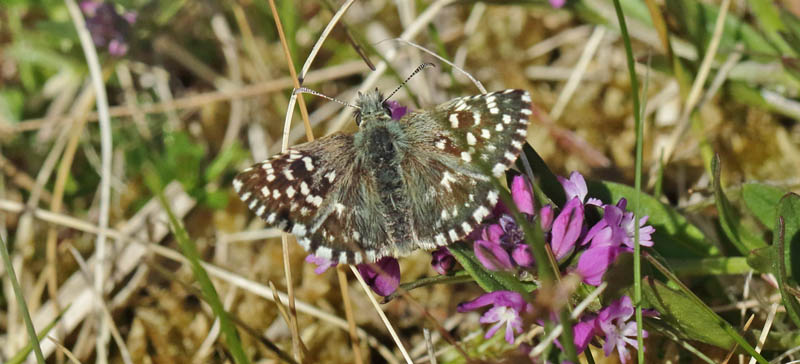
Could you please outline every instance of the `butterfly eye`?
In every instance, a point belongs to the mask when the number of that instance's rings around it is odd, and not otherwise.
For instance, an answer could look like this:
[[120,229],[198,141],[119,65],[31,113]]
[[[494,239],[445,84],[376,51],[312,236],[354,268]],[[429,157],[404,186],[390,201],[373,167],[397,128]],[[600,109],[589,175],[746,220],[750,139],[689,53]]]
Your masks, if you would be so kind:
[[360,126],[362,120],[361,113],[357,111],[357,112],[354,113],[355,119],[355,123],[356,121],[357,126]]
[[383,102],[382,104],[383,108],[387,115],[392,115],[392,111],[388,103],[387,102]]

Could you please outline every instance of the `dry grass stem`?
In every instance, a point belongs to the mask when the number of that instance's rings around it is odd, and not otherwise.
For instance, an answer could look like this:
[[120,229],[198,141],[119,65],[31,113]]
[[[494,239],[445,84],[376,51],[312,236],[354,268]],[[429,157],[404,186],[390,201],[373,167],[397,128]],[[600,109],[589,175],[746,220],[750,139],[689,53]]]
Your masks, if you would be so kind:
[[350,269],[359,282],[366,295],[377,312],[401,353],[403,357],[408,364],[413,364],[413,361],[406,350],[404,345],[394,329],[393,326],[386,316],[386,315],[373,295],[369,287],[358,272],[355,267],[351,265]]
[[577,89],[589,65],[605,34],[605,28],[601,26],[596,26],[585,46],[577,63],[549,114],[550,118],[554,121],[558,121],[574,93]]
[[[241,88],[200,93],[182,98],[148,105],[140,105],[138,111],[148,114],[158,114],[180,109],[192,109],[202,107],[210,103],[227,101],[236,98],[248,98],[291,88],[293,84],[291,77],[283,77],[277,79],[241,87]],[[349,76],[363,71],[363,63],[359,61],[352,61],[310,72],[307,78],[307,82],[325,82]],[[21,132],[39,129],[45,125],[45,118],[34,118],[19,122],[13,132]],[[123,117],[132,115],[134,111],[129,106],[116,106],[109,109],[111,117]],[[66,116],[55,119],[63,123],[72,121],[75,117]],[[89,113],[87,117],[88,121],[97,121],[98,113]],[[158,94],[164,98],[165,94],[162,92]]]
[[363,364],[363,359],[361,354],[359,342],[357,334],[357,328],[348,289],[348,282],[344,266],[336,266],[336,272],[346,316],[348,323],[348,329],[355,362],[357,364]]
[[424,52],[434,57],[444,63],[449,65],[463,74],[477,87],[482,94],[488,93],[487,91],[481,82],[474,77],[467,71],[432,51],[422,46],[410,41],[400,38],[395,38],[391,40],[393,41],[400,42],[406,44]]
[[[101,171],[99,212],[98,225],[100,229],[96,242],[96,255],[98,259],[94,273],[94,285],[96,293],[102,297],[107,272],[106,265],[106,235],[105,230],[108,226],[109,222],[111,175],[112,139],[108,102],[98,57],[90,34],[85,23],[80,9],[74,0],[65,0],[70,16],[78,34],[87,64],[95,93],[100,127],[102,167]],[[100,324],[100,336],[96,346],[98,362],[102,364],[107,360],[106,343],[109,333],[109,321],[104,317]],[[98,307],[98,316],[103,314]]]
[[[725,21],[731,1],[729,0],[722,0],[718,15],[715,21],[714,32],[705,53],[699,69],[688,95],[681,114],[678,124],[670,136],[668,142],[663,150],[662,159],[664,164],[669,163],[679,143],[683,140],[683,136],[689,128],[690,122],[690,117],[698,103],[702,94],[703,87],[710,72],[712,64],[716,55],[723,33]],[[649,180],[653,180],[658,167],[656,162],[651,169]]]
[[[95,302],[95,306],[100,309],[104,318],[108,322],[110,333],[118,347],[124,364],[133,364],[131,357],[124,340],[122,338],[110,312],[102,296],[94,290],[88,290],[94,293]],[[69,250],[79,266],[87,285],[92,283],[92,275],[86,262],[77,250],[72,246],[68,246]]]
[[[779,303],[773,303],[770,308],[768,315],[763,327],[756,346],[755,351],[760,354],[769,333],[772,327],[773,322],[779,305]],[[752,356],[748,364],[756,364],[756,358]]]
[[[322,47],[322,45],[340,19],[355,1],[356,0],[347,0],[337,11],[330,20],[316,41],[301,69],[299,76],[298,78],[292,69],[292,76],[300,81],[296,87],[299,88],[304,80],[317,54]],[[271,5],[274,13],[275,15],[275,7]],[[282,43],[285,44],[285,41],[282,37]],[[288,55],[288,48],[285,49]]]

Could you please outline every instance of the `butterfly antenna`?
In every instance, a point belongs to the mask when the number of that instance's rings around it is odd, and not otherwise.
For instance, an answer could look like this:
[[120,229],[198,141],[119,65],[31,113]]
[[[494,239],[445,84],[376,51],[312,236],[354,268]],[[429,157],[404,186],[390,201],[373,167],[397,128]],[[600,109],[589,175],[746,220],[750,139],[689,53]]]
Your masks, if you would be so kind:
[[327,99],[328,100],[336,102],[341,104],[345,106],[351,107],[356,109],[360,109],[360,107],[325,95],[313,90],[309,89],[305,87],[296,88],[293,92],[293,94],[299,94],[303,93],[310,94]]
[[389,99],[404,86],[405,86],[408,81],[418,73],[424,69],[428,67],[435,67],[434,63],[430,63],[426,62],[427,63],[423,63],[419,66],[393,91],[382,101],[385,101]]

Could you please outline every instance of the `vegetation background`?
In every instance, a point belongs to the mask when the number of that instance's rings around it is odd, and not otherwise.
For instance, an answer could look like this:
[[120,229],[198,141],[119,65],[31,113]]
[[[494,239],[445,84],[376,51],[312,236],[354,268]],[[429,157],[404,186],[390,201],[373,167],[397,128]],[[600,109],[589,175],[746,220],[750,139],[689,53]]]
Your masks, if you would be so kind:
[[[281,151],[281,139],[288,132],[288,144],[304,143],[309,132],[318,137],[356,127],[340,104],[305,95],[310,129],[297,112],[289,129],[283,125],[293,85],[292,72],[300,72],[315,43],[343,1],[116,1],[102,20],[89,13],[83,5],[74,2],[7,0],[0,5],[0,237],[7,244],[9,258],[0,272],[0,362],[22,360],[32,351],[24,317],[27,310],[39,332],[47,335],[40,347],[50,362],[239,362],[236,345],[251,362],[280,362],[278,351],[292,357],[301,338],[307,363],[403,362],[379,315],[352,274],[345,288],[358,326],[360,358],[354,357],[347,316],[336,272],[317,275],[299,245],[289,241],[288,259],[298,314],[281,315],[277,292],[288,292],[279,232],[265,228],[229,188],[234,174],[251,164]],[[566,0],[566,5],[544,1],[355,1],[325,40],[302,84],[329,96],[351,101],[360,86],[390,91],[423,61],[438,65],[417,76],[393,98],[416,110],[480,91],[454,68],[394,38],[418,43],[476,76],[490,91],[514,87],[530,90],[540,116],[534,119],[527,139],[557,175],[568,175],[573,169],[588,177],[633,185],[636,135],[629,70],[612,0]],[[643,105],[643,190],[683,213],[720,247],[730,246],[716,203],[712,160],[717,153],[722,165],[721,181],[738,212],[744,181],[763,181],[783,191],[798,191],[800,185],[800,2],[766,0],[620,0],[628,21]],[[752,313],[758,329],[778,310],[778,318],[767,343],[767,359],[791,360],[792,348],[800,343],[769,272],[754,271],[742,259],[718,269],[686,265],[678,275],[712,309],[740,329]],[[381,306],[415,363],[429,360],[423,332],[434,318],[477,358],[506,361],[514,350],[498,337],[484,341],[477,313],[458,314],[455,306],[482,292],[475,283],[429,285],[411,291],[415,302],[400,298]],[[698,342],[654,334],[646,340],[648,361],[701,361],[686,346],[722,362],[729,350]],[[401,261],[403,283],[437,275],[430,267],[430,254],[419,252]],[[73,11],[81,5],[99,58],[94,63],[78,37],[83,26]],[[440,362],[464,362],[436,332],[431,340]],[[769,242],[773,225],[745,216],[744,222]],[[107,96],[96,93],[89,67],[95,65]],[[11,261],[25,304],[17,299],[7,262]],[[96,103],[107,103],[111,123],[100,124],[104,111]],[[282,44],[274,19],[279,18],[286,38]],[[231,325],[237,326],[241,345],[231,338]],[[212,282],[219,299],[206,299]],[[372,73],[363,57],[380,66]],[[163,207],[170,206],[173,230]],[[214,320],[222,308],[228,319]]]

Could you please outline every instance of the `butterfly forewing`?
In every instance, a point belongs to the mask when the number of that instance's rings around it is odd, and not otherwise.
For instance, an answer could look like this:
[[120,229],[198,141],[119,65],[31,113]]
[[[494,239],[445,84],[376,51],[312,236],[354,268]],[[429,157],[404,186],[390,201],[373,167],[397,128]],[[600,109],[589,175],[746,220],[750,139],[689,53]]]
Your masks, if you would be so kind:
[[[285,153],[277,155],[245,170],[234,179],[234,188],[246,205],[270,225],[294,234],[301,245],[312,254],[337,261],[356,263],[363,260],[359,222],[359,216],[365,215],[370,208],[364,195],[365,191],[362,187],[369,185],[368,176],[357,177],[358,166],[351,161],[354,153],[352,135],[337,134],[332,136],[291,148]],[[372,234],[370,241],[380,241],[381,237]]]
[[407,186],[406,191],[413,203],[414,229],[420,247],[426,249],[449,244],[465,237],[489,214],[500,197],[490,178],[499,177],[516,159],[526,138],[529,116],[532,112],[529,93],[522,90],[507,90],[477,96],[458,98],[439,106],[432,110],[414,114],[402,121],[407,132],[417,144],[411,148],[416,151],[404,160],[403,170],[406,175]]

